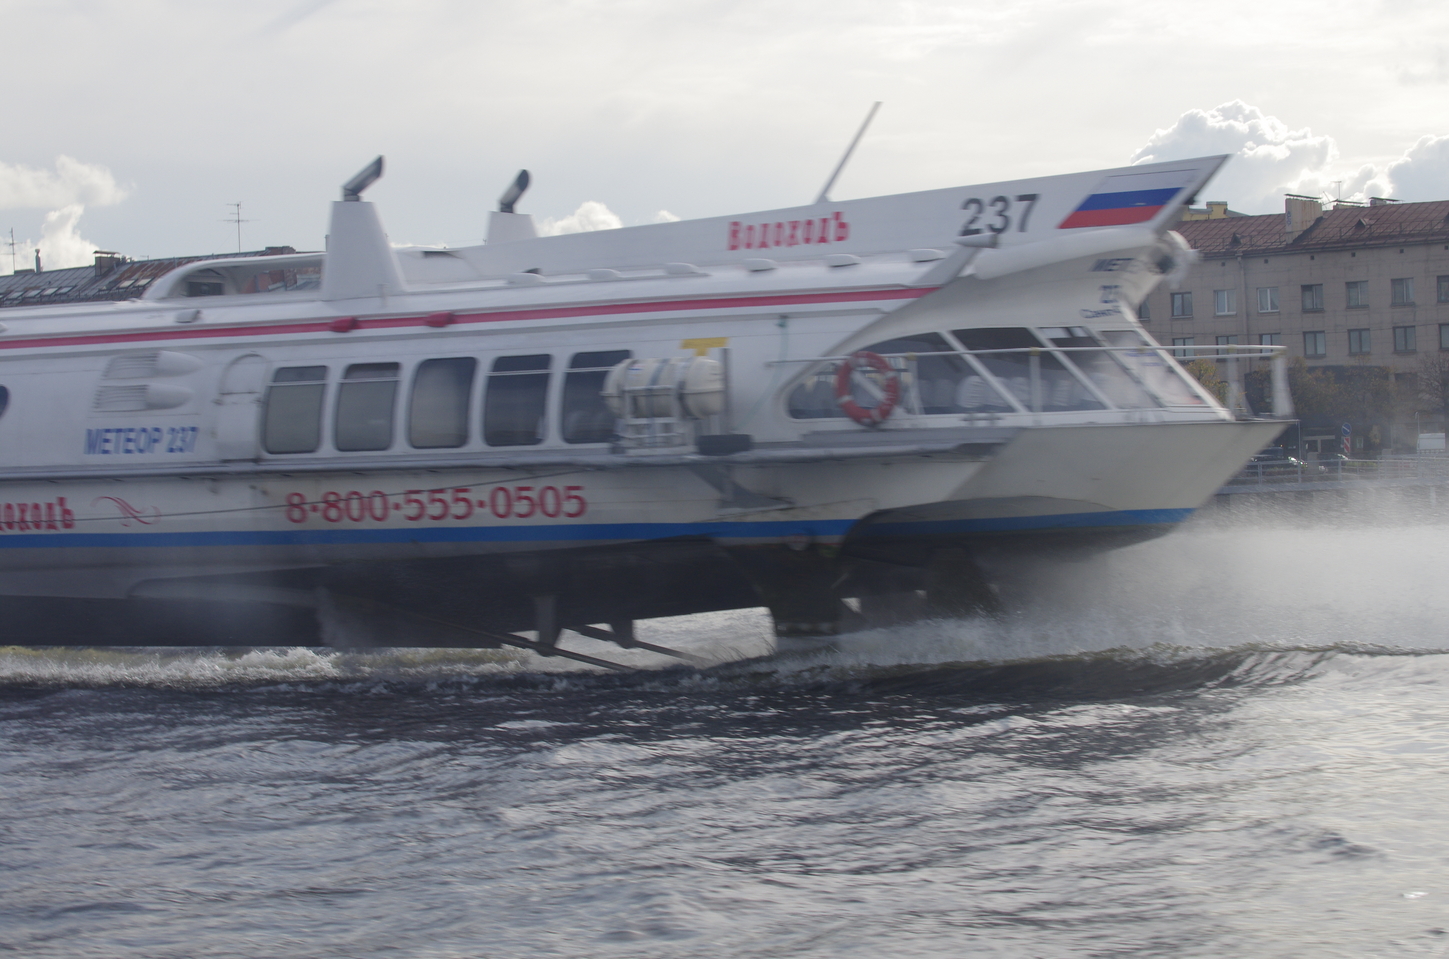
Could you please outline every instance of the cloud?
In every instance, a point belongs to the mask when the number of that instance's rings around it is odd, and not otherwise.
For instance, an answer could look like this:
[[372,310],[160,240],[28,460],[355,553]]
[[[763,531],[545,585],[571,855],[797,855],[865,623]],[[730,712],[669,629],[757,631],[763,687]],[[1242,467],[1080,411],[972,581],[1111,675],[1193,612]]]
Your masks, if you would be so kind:
[[677,222],[681,219],[669,211],[660,209],[654,216],[651,221],[653,223],[664,223]]
[[16,265],[22,268],[33,266],[36,248],[40,250],[43,269],[48,270],[90,265],[98,245],[79,236],[78,223],[85,207],[80,204],[70,204],[46,214],[41,229],[41,237],[38,242],[30,239],[16,241]]
[[1410,201],[1439,200],[1449,198],[1449,136],[1424,136],[1398,159],[1388,164],[1385,173],[1392,186],[1392,194],[1395,198]]
[[[1233,208],[1246,213],[1268,212],[1281,206],[1281,195],[1286,192],[1317,194],[1335,179],[1352,179],[1329,173],[1340,155],[1333,137],[1313,134],[1310,128],[1292,129],[1279,119],[1237,99],[1207,110],[1195,109],[1184,112],[1170,128],[1157,130],[1147,143],[1132,155],[1131,163],[1147,163],[1214,154],[1230,154],[1234,156],[1208,187],[1213,199],[1226,198]],[[1352,187],[1360,190],[1364,184],[1354,181]],[[1345,182],[1345,194],[1353,192]]]
[[562,218],[545,218],[538,228],[539,234],[544,236],[612,229],[617,229],[623,226],[622,220],[603,203],[591,200],[583,202],[573,214]]
[[1366,163],[1354,169],[1343,166],[1337,144],[1332,136],[1313,134],[1310,128],[1292,129],[1283,121],[1237,99],[1209,110],[1188,110],[1168,129],[1160,130],[1130,158],[1133,163],[1155,162],[1218,153],[1232,154],[1232,158],[1200,199],[1226,199],[1234,210],[1247,213],[1278,212],[1285,192],[1363,201],[1374,195],[1419,202],[1449,198],[1449,136],[1424,136],[1398,158],[1384,164]]
[[57,157],[54,170],[37,168],[0,162],[0,209],[31,208],[56,208],[76,203],[101,206],[117,204],[127,196],[128,191],[119,185],[109,170],[103,166],[84,163],[64,155]]

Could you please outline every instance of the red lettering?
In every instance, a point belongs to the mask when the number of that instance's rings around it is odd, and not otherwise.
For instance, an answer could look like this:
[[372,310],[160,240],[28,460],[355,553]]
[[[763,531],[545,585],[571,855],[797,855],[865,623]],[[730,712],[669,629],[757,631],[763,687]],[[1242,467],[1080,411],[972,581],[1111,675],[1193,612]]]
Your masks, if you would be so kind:
[[741,240],[741,225],[739,221],[732,221],[729,225],[729,241],[728,249],[732,251],[740,248]]
[[836,242],[843,242],[847,240],[849,236],[849,223],[843,220],[843,214],[838,211],[834,213],[835,227],[835,236],[834,238]]
[[814,242],[814,235],[815,221],[812,219],[804,221],[803,243],[809,244]]
[[0,516],[3,516],[3,526],[8,530],[12,530],[16,529],[15,510],[14,504],[6,502],[3,506],[3,511],[0,511]]
[[757,248],[767,248],[770,246],[769,235],[769,224],[760,224],[758,228],[758,237]]
[[755,226],[752,224],[745,227],[745,236],[744,249],[755,249]]
[[777,222],[774,226],[774,246],[780,246],[784,245],[784,238],[785,224],[782,222]]
[[58,497],[58,505],[60,514],[61,524],[64,529],[70,529],[74,528],[75,522],[74,512],[66,506],[66,501],[65,497]]
[[829,233],[829,225],[830,221],[828,217],[822,217],[819,222],[819,231],[816,242],[822,244],[830,242]]
[[44,528],[47,530],[59,530],[56,519],[55,502],[47,502],[45,505],[45,524]]
[[793,220],[789,222],[789,230],[786,242],[788,246],[794,246],[799,244],[799,236],[800,220]]
[[28,530],[30,526],[27,520],[27,512],[30,504],[22,503],[17,504],[18,517],[16,527],[21,530]]

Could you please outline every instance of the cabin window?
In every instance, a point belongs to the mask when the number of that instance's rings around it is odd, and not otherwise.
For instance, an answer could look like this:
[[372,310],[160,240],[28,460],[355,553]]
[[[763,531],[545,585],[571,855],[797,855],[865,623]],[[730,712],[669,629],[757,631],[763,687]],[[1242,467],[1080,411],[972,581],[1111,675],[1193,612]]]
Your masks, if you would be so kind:
[[536,445],[544,440],[548,384],[551,355],[539,354],[495,358],[487,383],[484,404],[483,421],[484,441],[490,446]]
[[8,387],[0,386],[0,416],[2,416],[8,408],[10,395]]
[[571,358],[564,384],[561,413],[562,435],[567,444],[611,442],[616,437],[616,418],[600,394],[609,370],[619,363],[632,358],[631,352],[626,350],[577,353]]
[[[1106,408],[1063,363],[1056,354],[1044,351],[1034,354],[1033,350],[1041,350],[1041,342],[1030,330],[1023,328],[979,328],[952,331],[969,351],[1010,351],[977,353],[976,358],[999,380],[1027,410],[1048,412],[1096,410]],[[1038,362],[1034,383],[1032,371],[1033,354]]]
[[427,360],[418,365],[413,381],[409,410],[409,443],[415,448],[454,448],[463,446],[467,442],[469,425],[468,420],[469,402],[477,364],[470,356]]
[[1153,408],[1159,405],[1134,377],[1117,354],[1098,349],[1103,345],[1088,329],[1079,327],[1042,328],[1037,331],[1054,346],[1074,350],[1063,354],[1066,363],[1077,368],[1095,388],[1116,408]]
[[398,386],[399,363],[369,363],[348,365],[338,392],[335,429],[335,446],[340,451],[368,451],[385,450],[392,445],[394,408]]
[[277,368],[267,394],[263,430],[263,447],[269,453],[314,453],[320,445],[320,427],[328,369],[324,366]]

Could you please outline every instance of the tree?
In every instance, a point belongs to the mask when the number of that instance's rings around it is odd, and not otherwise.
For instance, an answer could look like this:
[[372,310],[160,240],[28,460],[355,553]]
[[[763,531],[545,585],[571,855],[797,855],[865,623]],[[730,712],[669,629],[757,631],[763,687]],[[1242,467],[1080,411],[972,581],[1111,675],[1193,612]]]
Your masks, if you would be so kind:
[[1188,362],[1183,366],[1196,380],[1222,403],[1226,403],[1227,397],[1227,383],[1222,377],[1215,362],[1199,358]]

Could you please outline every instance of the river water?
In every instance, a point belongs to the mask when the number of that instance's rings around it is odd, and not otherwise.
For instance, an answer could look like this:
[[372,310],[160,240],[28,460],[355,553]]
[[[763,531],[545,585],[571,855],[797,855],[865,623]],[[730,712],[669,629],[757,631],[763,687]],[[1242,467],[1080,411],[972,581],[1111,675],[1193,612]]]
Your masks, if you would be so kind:
[[1412,522],[1320,525],[1272,516],[1241,522],[1208,519],[1163,540],[1048,571],[1010,595],[1002,620],[932,622],[847,636],[835,651],[770,657],[767,620],[755,610],[644,624],[643,638],[714,655],[721,664],[696,670],[574,639],[576,649],[634,660],[640,671],[611,675],[527,654],[415,651],[361,655],[308,651],[0,651],[0,951],[28,957],[1052,957],[1449,957],[1449,528]]

